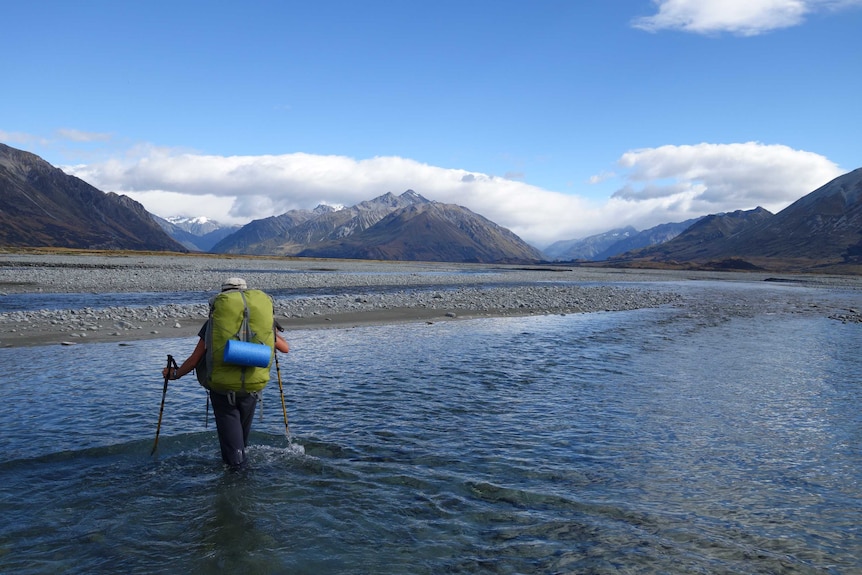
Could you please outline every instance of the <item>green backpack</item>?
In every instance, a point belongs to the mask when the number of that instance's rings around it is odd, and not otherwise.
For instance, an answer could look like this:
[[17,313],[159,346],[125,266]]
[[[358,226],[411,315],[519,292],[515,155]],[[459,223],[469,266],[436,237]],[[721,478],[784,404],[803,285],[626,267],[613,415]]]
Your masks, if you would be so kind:
[[[270,368],[275,351],[275,337],[273,303],[269,295],[259,290],[229,290],[216,295],[209,301],[209,319],[205,331],[206,359],[205,371],[197,377],[203,386],[211,390],[224,393],[233,392],[256,392],[261,390],[268,384],[270,377]],[[231,341],[258,344],[268,347],[268,361],[265,367],[233,364],[225,361],[225,351]]]

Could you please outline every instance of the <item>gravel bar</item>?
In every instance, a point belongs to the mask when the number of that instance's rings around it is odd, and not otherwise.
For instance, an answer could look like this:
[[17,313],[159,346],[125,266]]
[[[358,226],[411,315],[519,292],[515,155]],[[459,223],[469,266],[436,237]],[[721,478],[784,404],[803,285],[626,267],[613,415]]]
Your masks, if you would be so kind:
[[251,288],[302,294],[274,298],[276,318],[286,328],[346,327],[376,323],[438,321],[480,317],[540,314],[563,314],[629,310],[677,304],[682,300],[671,282],[693,279],[763,279],[749,273],[738,276],[727,272],[679,272],[586,268],[529,267],[461,264],[209,256],[205,255],[56,255],[0,253],[0,347],[113,341],[124,342],[151,338],[194,337],[209,311],[204,297],[200,303],[184,305],[167,303],[163,305],[87,307],[57,310],[2,311],[4,294],[53,293],[112,293],[216,292],[223,279],[230,276],[244,277]]

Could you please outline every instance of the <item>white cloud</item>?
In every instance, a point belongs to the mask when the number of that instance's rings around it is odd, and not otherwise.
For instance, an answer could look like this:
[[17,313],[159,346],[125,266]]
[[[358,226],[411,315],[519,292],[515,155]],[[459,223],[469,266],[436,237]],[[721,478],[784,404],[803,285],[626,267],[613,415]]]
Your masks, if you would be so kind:
[[612,197],[597,201],[573,194],[550,191],[520,181],[463,170],[438,167],[399,157],[378,157],[359,160],[342,156],[323,156],[299,153],[274,156],[212,156],[141,147],[127,158],[64,168],[102,190],[123,193],[142,203],[151,212],[164,217],[177,215],[204,216],[225,223],[244,223],[299,208],[310,209],[321,203],[350,206],[388,192],[399,194],[410,188],[431,200],[461,205],[507,228],[540,248],[556,240],[582,237],[629,224],[639,229],[718,212],[752,208],[761,205],[774,212],[840,174],[840,170],[823,156],[782,146],[749,143],[720,145],[669,146],[626,152],[620,159],[617,174],[604,174],[595,181],[611,178],[621,182]]
[[198,195],[190,195],[177,192],[161,190],[152,190],[143,192],[125,192],[124,194],[142,204],[152,213],[164,217],[179,216],[198,217],[202,216],[210,219],[214,219],[223,224],[245,223],[249,220],[236,221],[225,216],[231,208],[234,202],[234,198],[214,196],[210,194]]
[[610,179],[616,177],[616,174],[612,172],[604,172],[594,175],[589,178],[589,184],[598,184]]
[[109,141],[112,136],[108,133],[89,132],[73,129],[64,128],[57,130],[57,134],[61,139],[70,140],[74,142],[102,142]]
[[0,142],[6,143],[30,145],[43,145],[47,143],[46,139],[38,136],[22,132],[13,132],[0,130]]
[[575,197],[548,191],[519,181],[462,170],[441,168],[398,157],[380,157],[358,160],[342,156],[323,156],[300,153],[275,156],[218,156],[177,153],[165,149],[143,148],[139,158],[65,167],[67,172],[81,178],[102,190],[123,193],[140,202],[151,212],[164,217],[175,215],[204,216],[226,223],[243,223],[301,208],[310,209],[321,203],[333,205],[352,205],[388,192],[399,194],[411,188],[431,200],[462,205],[537,242],[553,241],[558,228],[572,228],[584,206],[584,201]]
[[637,19],[633,23],[634,27],[653,32],[665,29],[674,29],[703,34],[711,34],[725,32],[746,36],[753,36],[773,30],[795,26],[801,24],[807,16],[815,12],[835,10],[862,5],[862,0],[652,0],[658,6],[658,14]]
[[637,203],[656,203],[671,206],[685,206],[686,211],[703,214],[746,209],[761,206],[773,212],[779,211],[800,197],[840,175],[842,171],[832,162],[820,155],[783,146],[749,142],[732,144],[702,144],[678,146],[668,146],[627,152],[619,160],[620,166],[626,170],[627,185],[614,194],[614,198]]

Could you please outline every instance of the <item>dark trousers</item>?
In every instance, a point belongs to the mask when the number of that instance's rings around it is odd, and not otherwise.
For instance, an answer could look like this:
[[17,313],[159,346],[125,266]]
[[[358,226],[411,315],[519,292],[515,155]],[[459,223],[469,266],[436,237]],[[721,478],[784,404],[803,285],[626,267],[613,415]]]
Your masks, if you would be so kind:
[[244,466],[246,462],[246,449],[257,402],[257,394],[237,393],[229,395],[211,391],[210,395],[218,434],[222,458],[225,463],[233,468],[238,468]]

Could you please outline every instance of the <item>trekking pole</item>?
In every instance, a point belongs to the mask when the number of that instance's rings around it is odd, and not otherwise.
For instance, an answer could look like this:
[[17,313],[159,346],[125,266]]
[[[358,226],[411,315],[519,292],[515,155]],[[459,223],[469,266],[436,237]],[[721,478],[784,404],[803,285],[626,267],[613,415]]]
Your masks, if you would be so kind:
[[283,412],[285,428],[286,435],[289,437],[290,433],[288,425],[288,420],[286,411],[285,402],[279,363],[278,358],[278,353],[276,350],[275,355],[275,359],[277,376],[279,387]]
[[165,401],[167,391],[170,372],[172,365],[175,369],[177,365],[172,355],[168,354],[167,359],[167,368],[164,380],[163,392],[159,414],[157,429],[154,444],[151,452],[151,456],[155,454],[157,448]]

